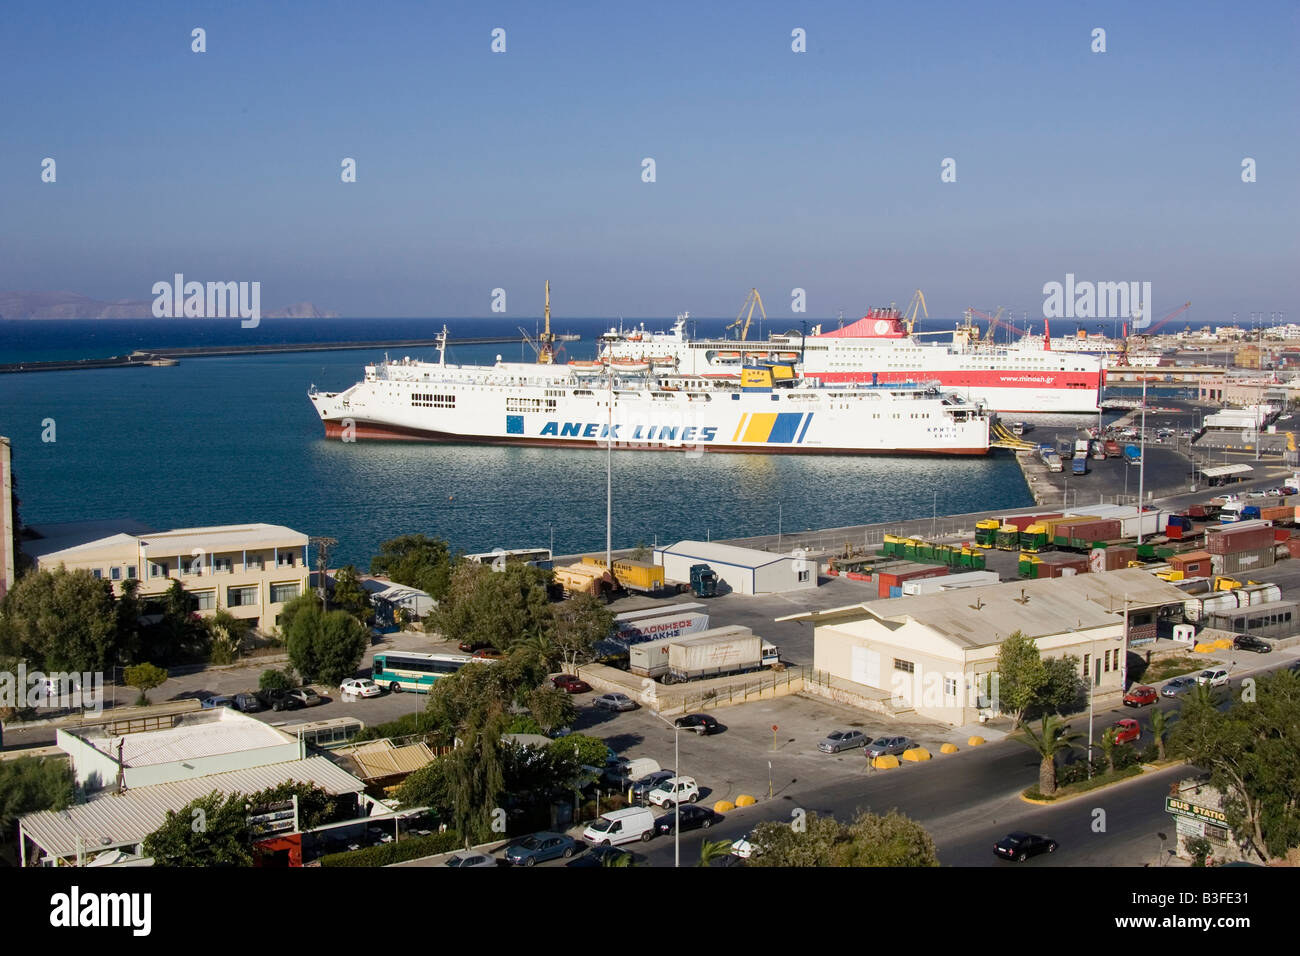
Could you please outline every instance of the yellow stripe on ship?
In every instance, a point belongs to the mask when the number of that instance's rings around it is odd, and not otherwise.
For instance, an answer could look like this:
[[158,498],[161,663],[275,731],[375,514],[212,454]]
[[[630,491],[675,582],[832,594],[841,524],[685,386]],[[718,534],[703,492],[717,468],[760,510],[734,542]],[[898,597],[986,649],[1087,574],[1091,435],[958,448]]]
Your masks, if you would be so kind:
[[768,441],[777,419],[777,413],[753,413],[749,423],[745,430],[742,441],[746,443],[762,443]]
[[738,442],[749,413],[742,414],[735,433],[733,436],[733,443]]

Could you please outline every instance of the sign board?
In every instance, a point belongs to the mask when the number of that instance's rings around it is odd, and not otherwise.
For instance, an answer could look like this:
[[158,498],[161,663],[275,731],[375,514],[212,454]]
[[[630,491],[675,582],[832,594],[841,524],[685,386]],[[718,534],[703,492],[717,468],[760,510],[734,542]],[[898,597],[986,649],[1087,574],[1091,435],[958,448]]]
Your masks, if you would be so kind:
[[1226,816],[1222,811],[1216,809],[1197,806],[1168,795],[1165,799],[1165,811],[1181,818],[1185,817],[1224,828],[1228,827]]
[[273,834],[293,832],[297,830],[297,796],[289,800],[257,808],[259,812],[248,817],[249,827],[254,837],[262,837]]

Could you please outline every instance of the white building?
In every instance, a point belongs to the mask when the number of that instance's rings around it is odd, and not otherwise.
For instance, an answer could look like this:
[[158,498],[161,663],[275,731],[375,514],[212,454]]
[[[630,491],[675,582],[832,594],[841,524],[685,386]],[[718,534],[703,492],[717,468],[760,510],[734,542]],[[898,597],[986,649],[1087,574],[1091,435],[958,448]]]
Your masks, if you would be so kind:
[[663,566],[666,580],[690,582],[690,566],[706,563],[732,592],[749,595],[782,592],[818,587],[819,564],[797,552],[790,554],[781,554],[717,543],[685,540],[655,551],[654,563]]

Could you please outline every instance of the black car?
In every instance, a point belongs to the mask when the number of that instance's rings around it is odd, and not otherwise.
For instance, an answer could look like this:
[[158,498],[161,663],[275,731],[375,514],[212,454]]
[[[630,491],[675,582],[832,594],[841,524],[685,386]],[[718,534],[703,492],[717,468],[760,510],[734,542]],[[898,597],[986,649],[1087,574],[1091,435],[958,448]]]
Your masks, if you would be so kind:
[[289,691],[278,689],[259,690],[256,695],[263,707],[275,711],[279,711],[299,709],[305,706],[302,700],[292,695]]
[[597,846],[580,856],[566,863],[565,867],[595,867],[618,866],[635,866],[635,855],[622,848],[611,846]]
[[994,854],[1000,858],[1022,862],[1029,857],[1044,853],[1053,853],[1058,846],[1057,841],[1041,836],[1018,831],[1009,834],[994,846]]
[[1273,649],[1271,644],[1259,638],[1249,635],[1236,635],[1233,640],[1233,645],[1235,649],[1250,651],[1260,653],[1270,653]]
[[716,733],[720,730],[720,725],[714,717],[704,714],[688,714],[676,719],[674,723],[676,727],[683,729],[689,729],[701,736]]
[[657,834],[673,834],[675,825],[675,814],[680,813],[681,817],[680,827],[682,832],[710,827],[718,816],[711,808],[701,806],[693,804],[684,804],[680,807],[660,817],[655,821]]
[[234,708],[239,711],[245,713],[254,713],[262,711],[264,707],[263,703],[256,694],[248,693],[240,693],[233,696]]

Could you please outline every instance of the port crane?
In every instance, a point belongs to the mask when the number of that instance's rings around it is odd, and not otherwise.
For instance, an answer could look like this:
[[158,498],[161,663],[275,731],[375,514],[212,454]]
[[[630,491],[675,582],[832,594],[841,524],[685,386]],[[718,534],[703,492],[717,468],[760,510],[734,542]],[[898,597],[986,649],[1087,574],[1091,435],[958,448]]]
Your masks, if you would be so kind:
[[544,330],[538,334],[536,342],[522,326],[518,327],[528,345],[535,351],[537,364],[553,364],[555,360],[555,353],[554,344],[557,336],[551,331],[550,322],[549,289],[549,280],[546,280],[545,292]]
[[913,333],[918,310],[928,319],[928,310],[922,290],[917,288],[907,308],[904,313],[904,317],[909,335]]
[[999,306],[996,312],[992,315],[969,306],[965,313],[968,327],[972,324],[972,316],[978,316],[988,321],[988,326],[984,335],[985,339],[992,340],[995,327],[1001,327],[1007,329],[1009,333],[1014,334],[1016,330],[1011,326],[1001,321],[1001,317],[1006,308]]
[[725,328],[726,333],[735,328],[740,328],[739,340],[746,340],[755,306],[759,309],[761,319],[766,320],[767,318],[760,294],[756,288],[752,287],[735,320]]

